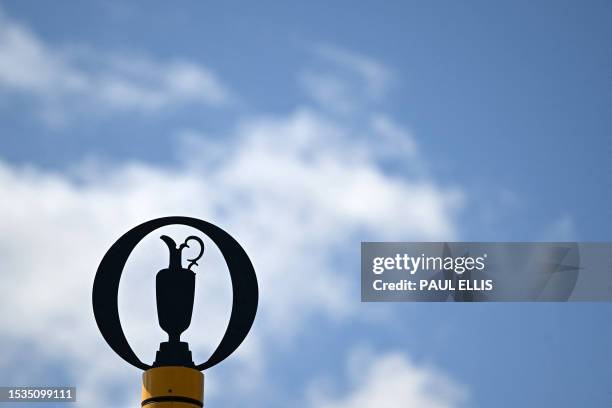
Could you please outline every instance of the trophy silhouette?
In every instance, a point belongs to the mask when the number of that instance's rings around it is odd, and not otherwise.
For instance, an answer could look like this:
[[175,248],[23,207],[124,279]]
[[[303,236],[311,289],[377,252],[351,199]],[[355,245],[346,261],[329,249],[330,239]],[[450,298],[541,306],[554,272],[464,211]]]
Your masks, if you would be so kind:
[[[144,371],[142,375],[141,407],[169,407],[202,408],[204,400],[204,376],[203,371],[218,364],[228,357],[238,348],[249,332],[255,319],[259,296],[257,280],[254,268],[247,254],[238,242],[224,230],[206,221],[184,216],[170,216],[147,221],[127,231],[109,248],[98,267],[92,290],[92,302],[95,319],[102,335],[111,348],[128,363]],[[135,247],[154,230],[170,225],[180,225],[192,227],[206,236],[220,251],[227,265],[232,286],[232,307],[229,321],[224,335],[217,347],[206,361],[194,365],[188,343],[180,340],[182,334],[190,326],[194,303],[195,285],[195,274],[191,269],[203,255],[204,247],[202,240],[196,236],[190,236],[178,247],[173,239],[165,235],[160,237],[168,247],[170,256],[168,268],[158,271],[156,278],[156,295],[158,320],[161,327],[168,335],[168,341],[161,343],[153,366],[141,361],[129,345],[119,319],[118,296],[120,279],[127,261]],[[190,263],[184,269],[182,263],[182,251],[189,247],[190,241],[196,241],[200,247],[199,255],[186,261]]]
[[[169,249],[169,267],[161,270],[156,275],[156,294],[158,319],[160,326],[168,335],[168,341],[160,343],[160,349],[157,353],[153,367],[166,366],[176,366],[195,367],[189,347],[187,342],[180,342],[180,335],[190,326],[194,302],[195,286],[195,274],[191,269],[203,255],[204,245],[201,239],[196,236],[189,236],[179,247],[170,236],[163,235],[159,237],[165,242]],[[197,256],[188,260],[189,264],[187,268],[182,268],[182,252],[184,248],[189,248],[188,242],[193,240],[199,244],[200,250]]]

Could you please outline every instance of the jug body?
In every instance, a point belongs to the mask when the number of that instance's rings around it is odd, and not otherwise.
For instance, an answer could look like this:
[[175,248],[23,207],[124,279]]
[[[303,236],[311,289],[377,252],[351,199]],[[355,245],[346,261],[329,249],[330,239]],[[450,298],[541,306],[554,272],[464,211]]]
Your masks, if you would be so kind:
[[191,322],[195,291],[195,273],[185,268],[179,269],[164,269],[159,271],[156,277],[156,291],[158,320],[161,328],[169,335],[169,341],[174,342],[180,341],[180,336],[189,326]]

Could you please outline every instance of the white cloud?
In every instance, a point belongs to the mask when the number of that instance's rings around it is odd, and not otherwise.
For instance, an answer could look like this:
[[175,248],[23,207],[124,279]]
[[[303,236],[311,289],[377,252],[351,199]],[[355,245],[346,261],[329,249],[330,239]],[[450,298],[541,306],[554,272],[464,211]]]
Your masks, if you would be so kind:
[[310,407],[315,408],[376,408],[380,407],[391,408],[417,407],[422,408],[454,408],[462,406],[467,398],[468,394],[466,389],[437,370],[430,367],[417,365],[401,352],[378,354],[361,350],[356,350],[351,357],[348,372],[350,380],[350,389],[344,394],[340,395],[326,390],[325,384],[320,383],[314,386],[310,398]]
[[305,89],[311,98],[325,108],[335,112],[344,114],[351,113],[355,108],[356,101],[353,98],[353,87],[344,80],[333,74],[320,72],[314,72],[310,69],[302,73],[300,77],[301,86]]
[[365,105],[381,101],[387,93],[393,81],[392,71],[382,63],[372,58],[336,47],[320,45],[313,48],[315,59],[300,75],[300,83],[309,96],[323,107],[336,113],[345,114],[354,113]]
[[[358,280],[347,277],[355,274],[333,261],[338,250],[354,247],[360,239],[448,239],[455,235],[454,212],[460,204],[460,193],[444,189],[426,180],[406,180],[387,175],[378,164],[376,154],[364,140],[354,140],[342,123],[329,121],[318,113],[304,109],[286,117],[266,117],[243,121],[227,146],[210,141],[199,147],[199,139],[191,143],[184,167],[172,170],[141,163],[108,165],[100,169],[79,168],[77,177],[49,173],[33,168],[16,168],[3,163],[0,167],[1,214],[0,269],[4,271],[0,276],[0,308],[20,312],[0,315],[7,346],[29,342],[45,355],[67,355],[73,372],[89,371],[80,387],[93,398],[93,384],[107,375],[105,359],[116,359],[102,342],[89,308],[91,284],[97,263],[110,244],[129,227],[153,217],[172,214],[190,215],[211,220],[231,232],[245,247],[252,258],[260,279],[261,303],[256,327],[235,360],[242,368],[255,371],[265,369],[262,349],[264,341],[278,344],[305,329],[301,323],[314,316],[326,319],[356,318]],[[135,254],[136,260],[126,271],[120,295],[127,334],[144,360],[149,361],[163,334],[156,325],[153,275],[168,259],[156,237],[152,237]],[[193,328],[186,336],[194,341],[195,355],[202,359],[220,337],[229,312],[230,291],[219,254],[209,245],[207,260],[198,281],[202,291],[196,311],[221,310],[227,313],[195,313]],[[206,341],[202,343],[200,333],[213,334]],[[104,389],[95,398],[104,402]],[[141,300],[136,304],[122,292]]]
[[372,97],[379,98],[385,95],[392,81],[393,76],[390,69],[382,63],[371,58],[345,49],[326,45],[322,45],[315,48],[315,53],[322,58],[343,68],[354,71],[364,80],[369,93]]
[[372,116],[371,125],[373,131],[378,137],[376,145],[381,153],[387,157],[400,155],[413,159],[417,159],[417,146],[412,134],[396,123],[389,117],[383,114],[377,114]]
[[109,111],[152,112],[188,104],[199,104],[218,106],[232,102],[231,94],[210,69],[192,62],[180,60],[159,62],[147,57],[124,53],[120,54],[81,47],[57,47],[44,41],[26,27],[5,16],[0,9],[0,89],[28,94],[40,102],[43,118],[53,123],[65,121],[69,115],[82,114],[98,114]]

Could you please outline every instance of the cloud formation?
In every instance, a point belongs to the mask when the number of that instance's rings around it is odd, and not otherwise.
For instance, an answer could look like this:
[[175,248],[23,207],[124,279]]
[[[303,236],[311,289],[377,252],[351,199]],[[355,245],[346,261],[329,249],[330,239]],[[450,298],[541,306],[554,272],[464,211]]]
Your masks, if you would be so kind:
[[376,408],[380,407],[391,408],[418,407],[423,408],[455,408],[463,405],[468,395],[465,388],[438,371],[430,367],[417,365],[402,353],[396,352],[375,355],[370,352],[359,350],[355,350],[349,360],[348,376],[352,379],[350,389],[344,394],[338,395],[323,389],[320,385],[312,390],[311,403],[312,408]]
[[53,124],[64,122],[70,117],[76,115],[116,112],[137,112],[146,113],[157,112],[162,109],[171,109],[190,104],[201,104],[211,106],[224,106],[233,100],[232,94],[210,69],[194,62],[177,59],[173,61],[159,61],[143,55],[111,52],[83,47],[58,47],[45,42],[25,26],[6,17],[0,8],[0,90],[20,93],[34,98],[40,106],[42,118]]
[[312,53],[316,59],[300,73],[300,83],[302,87],[311,98],[325,109],[335,113],[344,114],[350,114],[376,103],[381,102],[387,94],[394,79],[391,69],[375,59],[342,48],[321,44],[312,48]]

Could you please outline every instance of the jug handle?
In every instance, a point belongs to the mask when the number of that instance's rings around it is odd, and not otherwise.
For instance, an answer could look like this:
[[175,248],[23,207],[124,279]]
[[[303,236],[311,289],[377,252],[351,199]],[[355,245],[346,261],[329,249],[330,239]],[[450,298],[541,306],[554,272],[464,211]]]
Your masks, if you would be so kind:
[[203,242],[199,237],[195,236],[190,236],[185,239],[185,241],[179,246],[179,251],[186,247],[186,248],[190,248],[189,244],[188,246],[188,241],[193,240],[194,240],[198,243],[200,247],[200,251],[198,255],[195,257],[191,259],[187,259],[188,262],[190,262],[187,269],[191,270],[192,266],[196,265],[197,266],[198,265],[197,261],[202,257],[204,250],[205,247]]

